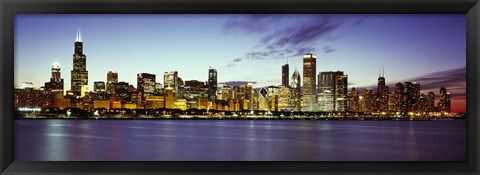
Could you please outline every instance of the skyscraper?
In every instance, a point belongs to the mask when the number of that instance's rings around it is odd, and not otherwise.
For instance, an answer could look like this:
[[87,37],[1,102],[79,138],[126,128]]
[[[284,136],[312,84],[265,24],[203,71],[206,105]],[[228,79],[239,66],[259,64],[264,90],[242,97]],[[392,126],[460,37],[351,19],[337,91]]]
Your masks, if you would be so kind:
[[282,66],[282,86],[287,87],[289,87],[289,66],[290,65],[286,64]]
[[377,112],[389,112],[388,106],[389,108],[388,101],[388,93],[389,89],[387,85],[386,87],[385,79],[383,71],[381,72],[383,73],[379,73],[378,81],[377,83],[376,102],[376,108]]
[[450,111],[450,93],[447,93],[447,89],[445,87],[441,87],[443,88],[440,88],[440,101],[439,99],[438,106],[439,112],[443,113],[447,112],[448,114]]
[[347,111],[355,112],[359,112],[361,111],[360,107],[359,98],[359,94],[358,90],[355,89],[355,87],[353,87],[350,93],[348,106],[349,106],[349,110]]
[[348,80],[348,76],[341,71],[334,72],[330,71],[331,72],[320,72],[318,76],[318,105],[317,109],[320,111],[346,111],[347,105]]
[[218,98],[216,98],[217,84],[217,70],[215,69],[209,69],[208,78],[208,96],[209,100],[213,102],[214,101]]
[[50,81],[45,83],[45,90],[53,92],[61,92],[63,95],[64,87],[64,81],[61,77],[61,69],[59,64],[58,63],[54,63],[52,66],[51,70],[52,76],[50,79]]
[[109,71],[107,74],[107,87],[106,89],[107,93],[111,94],[115,94],[115,86],[117,82],[118,84],[118,74],[117,72]]
[[302,111],[316,111],[317,98],[316,81],[316,55],[310,53],[303,55],[303,83],[302,104]]
[[292,98],[291,102],[294,104],[292,104],[293,110],[297,111],[301,111],[301,79],[300,74],[296,68],[291,78],[291,84],[290,86],[292,91],[291,96],[292,94]]
[[156,75],[154,74],[144,73],[141,73],[137,74],[137,90],[140,96],[141,96],[141,100],[144,101],[146,96],[151,95],[155,93],[156,77]]
[[373,92],[372,93],[372,88],[367,88],[363,91],[362,96],[362,103],[361,107],[363,112],[372,113],[370,112],[375,112],[374,109],[375,102],[375,98]]
[[164,89],[170,88],[172,90],[175,97],[178,97],[180,83],[179,82],[178,72],[176,71],[173,71],[169,72],[165,72],[164,75]]
[[416,112],[418,111],[419,102],[420,94],[420,84],[417,82],[404,82],[403,85],[404,90],[403,93],[403,101],[405,108],[406,106],[406,111],[403,108],[403,112]]
[[105,92],[105,82],[101,81],[95,81],[94,84],[94,92],[96,93]]
[[431,112],[435,112],[435,96],[434,92],[430,91],[430,93],[429,91],[426,97],[425,105],[426,111],[426,112],[431,113]]
[[131,98],[130,93],[128,87],[129,89],[129,83],[125,82],[119,82],[115,84],[115,93],[117,98],[120,99],[125,102],[127,101],[131,101]]
[[76,39],[74,45],[73,64],[73,68],[71,72],[71,91],[76,95],[80,95],[82,89],[82,85],[84,85],[88,86],[88,72],[86,68],[86,55],[84,55],[83,50],[83,44],[80,29],[77,33]]

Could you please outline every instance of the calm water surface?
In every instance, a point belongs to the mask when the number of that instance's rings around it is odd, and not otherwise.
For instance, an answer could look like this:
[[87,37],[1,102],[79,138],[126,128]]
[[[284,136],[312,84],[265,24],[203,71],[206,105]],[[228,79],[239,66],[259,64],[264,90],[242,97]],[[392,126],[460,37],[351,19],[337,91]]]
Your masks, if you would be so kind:
[[199,160],[270,161],[451,161],[464,161],[466,157],[466,120],[448,121],[318,121],[246,120],[15,120],[15,161],[154,161]]

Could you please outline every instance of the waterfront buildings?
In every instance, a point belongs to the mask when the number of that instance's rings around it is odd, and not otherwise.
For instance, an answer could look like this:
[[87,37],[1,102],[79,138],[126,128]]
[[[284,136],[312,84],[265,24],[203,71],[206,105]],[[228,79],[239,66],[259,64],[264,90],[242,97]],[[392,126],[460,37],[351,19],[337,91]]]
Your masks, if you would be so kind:
[[251,82],[230,87],[225,84],[218,85],[217,69],[208,68],[208,81],[192,80],[183,81],[178,75],[177,71],[164,72],[163,82],[156,82],[156,75],[149,73],[137,73],[137,88],[127,82],[118,82],[118,73],[113,71],[107,72],[107,81],[94,81],[93,92],[88,89],[88,72],[86,68],[86,57],[83,53],[83,44],[79,30],[74,46],[72,78],[72,88],[64,95],[63,81],[59,64],[53,64],[51,68],[51,79],[41,88],[33,88],[32,83],[23,83],[21,87],[15,88],[14,107],[54,107],[62,109],[75,107],[90,110],[99,108],[112,109],[126,108],[131,109],[164,109],[187,110],[192,109],[253,112],[258,111],[271,112],[275,111],[338,112],[348,112],[372,114],[399,114],[407,115],[420,114],[429,115],[436,112],[450,113],[450,95],[445,88],[440,88],[440,100],[435,108],[435,93],[421,94],[419,82],[410,82],[396,83],[394,91],[390,92],[383,72],[379,74],[375,94],[370,86],[360,92],[354,87],[348,93],[348,75],[341,71],[320,72],[316,76],[316,55],[310,53],[303,55],[303,82],[299,71],[295,68],[289,82],[289,64],[282,65],[281,85],[275,87],[274,85],[254,88]]

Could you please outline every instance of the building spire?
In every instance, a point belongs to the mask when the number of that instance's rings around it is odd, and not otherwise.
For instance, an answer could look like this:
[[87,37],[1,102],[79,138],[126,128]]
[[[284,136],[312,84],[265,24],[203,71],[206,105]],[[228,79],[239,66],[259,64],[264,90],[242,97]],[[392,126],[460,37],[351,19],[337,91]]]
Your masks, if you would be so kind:
[[381,77],[381,67],[379,67],[379,77]]
[[382,66],[382,77],[384,77],[384,66]]
[[79,27],[77,30],[76,37],[75,43],[76,42],[82,42],[81,33],[81,31]]

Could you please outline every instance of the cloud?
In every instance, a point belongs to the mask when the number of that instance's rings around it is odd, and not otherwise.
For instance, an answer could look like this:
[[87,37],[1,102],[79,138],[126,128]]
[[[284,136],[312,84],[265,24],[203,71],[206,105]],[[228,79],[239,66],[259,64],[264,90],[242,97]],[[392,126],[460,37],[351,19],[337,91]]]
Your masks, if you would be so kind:
[[446,87],[448,91],[448,89],[457,88],[461,88],[465,89],[466,85],[466,67],[463,67],[459,68],[443,71],[436,72],[428,74],[427,75],[414,78],[410,79],[413,81],[417,81],[421,83],[421,87],[422,87],[426,89],[439,89],[442,87]]
[[323,52],[326,53],[330,53],[334,51],[336,50],[329,47],[330,46],[326,46],[323,48]]
[[227,68],[232,67],[236,66],[234,65],[236,64],[227,64],[225,67]]
[[242,61],[242,58],[239,58],[231,60],[234,62],[238,62]]
[[321,40],[322,44],[342,37],[339,36],[332,36],[330,35],[344,24],[345,19],[334,19],[328,15],[321,15],[307,16],[303,19],[292,22],[277,22],[283,20],[284,15],[248,15],[243,18],[230,20],[224,24],[224,29],[233,32],[256,34],[260,35],[259,44],[253,48],[250,52],[246,53],[242,58],[255,60],[284,59],[287,57],[298,57],[308,53],[315,53],[317,52],[330,53],[336,50],[326,46],[321,49],[317,48]]
[[222,27],[225,33],[229,34],[232,33],[255,34],[267,32],[271,26],[271,23],[276,22],[274,21],[280,17],[281,16],[277,15],[276,15],[254,14],[256,15],[246,15],[245,17],[241,18],[233,18],[228,20],[224,23]]
[[244,85],[250,83],[255,84],[258,82],[254,81],[229,81],[225,82],[221,82],[218,84],[223,84],[233,87],[233,86],[237,86]]
[[335,22],[329,17],[318,16],[301,24],[297,25],[290,26],[284,29],[274,33],[261,40],[266,43],[270,43],[274,46],[281,47],[288,47],[301,45],[308,44],[321,38],[326,36],[340,27],[341,23]]

